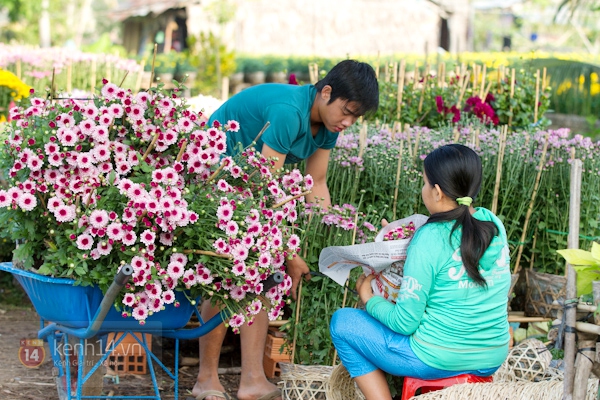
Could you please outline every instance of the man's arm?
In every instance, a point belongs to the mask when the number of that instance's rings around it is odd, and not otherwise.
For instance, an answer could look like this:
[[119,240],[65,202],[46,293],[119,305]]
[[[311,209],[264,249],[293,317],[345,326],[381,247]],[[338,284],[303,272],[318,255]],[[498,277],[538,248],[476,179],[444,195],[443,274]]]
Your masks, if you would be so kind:
[[314,181],[314,185],[310,194],[306,195],[306,201],[312,203],[319,203],[322,208],[327,209],[331,204],[331,200],[326,178],[329,161],[330,149],[324,149],[318,148],[316,152],[307,159],[306,162],[305,174],[310,174]]

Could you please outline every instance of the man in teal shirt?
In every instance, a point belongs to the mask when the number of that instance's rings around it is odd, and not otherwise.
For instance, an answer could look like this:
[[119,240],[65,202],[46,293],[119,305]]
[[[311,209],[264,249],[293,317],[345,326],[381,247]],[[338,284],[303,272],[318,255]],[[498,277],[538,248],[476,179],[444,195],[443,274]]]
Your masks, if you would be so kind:
[[[306,196],[306,201],[327,208],[331,202],[326,176],[330,152],[335,145],[339,133],[356,122],[358,118],[368,112],[375,112],[378,106],[379,90],[375,72],[370,65],[352,60],[345,60],[336,65],[322,80],[313,85],[264,84],[248,88],[235,95],[212,114],[209,123],[213,125],[217,121],[223,124],[230,120],[239,121],[240,127],[239,131],[228,133],[227,154],[232,155],[241,148],[250,146],[267,123],[268,127],[256,141],[255,148],[268,158],[276,159],[274,170],[306,159],[305,174],[311,175],[314,183],[311,193]],[[262,361],[268,326],[268,318],[265,312],[260,312],[252,326],[244,326],[241,331],[242,365],[240,385],[237,395],[239,400],[270,400],[282,397],[279,390],[265,378]],[[217,373],[221,345],[226,333],[226,327],[221,325],[200,339],[200,370],[192,392],[196,399],[218,400],[227,399]],[[292,296],[295,297],[296,288],[303,275],[309,272],[309,268],[299,256],[287,262],[287,272],[292,278]],[[204,301],[202,312],[203,319],[209,318],[219,310]]]

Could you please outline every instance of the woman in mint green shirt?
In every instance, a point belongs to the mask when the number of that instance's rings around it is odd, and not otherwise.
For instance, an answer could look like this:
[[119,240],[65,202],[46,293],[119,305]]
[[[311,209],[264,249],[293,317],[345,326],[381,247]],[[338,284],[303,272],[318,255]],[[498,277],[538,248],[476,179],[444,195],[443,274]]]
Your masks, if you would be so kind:
[[396,305],[372,293],[370,282],[374,276],[360,276],[356,288],[367,310],[345,308],[337,311],[331,320],[331,332],[334,344],[344,365],[368,399],[391,399],[384,372],[394,375],[431,379],[449,377],[465,373],[489,376],[502,364],[508,353],[509,332],[507,317],[507,302],[510,283],[509,252],[505,229],[499,219],[489,210],[470,206],[480,189],[482,177],[481,159],[474,151],[463,145],[453,144],[440,147],[429,154],[424,161],[422,199],[431,215],[426,224],[418,230],[409,245],[402,283]]

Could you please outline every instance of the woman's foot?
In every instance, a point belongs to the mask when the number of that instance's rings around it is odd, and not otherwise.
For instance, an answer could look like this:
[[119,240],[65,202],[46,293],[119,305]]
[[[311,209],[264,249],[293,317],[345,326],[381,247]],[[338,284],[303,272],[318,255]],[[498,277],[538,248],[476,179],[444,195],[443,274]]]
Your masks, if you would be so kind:
[[280,390],[277,386],[266,380],[262,385],[255,385],[248,388],[240,386],[240,387],[237,393],[238,400],[281,400],[282,398]]

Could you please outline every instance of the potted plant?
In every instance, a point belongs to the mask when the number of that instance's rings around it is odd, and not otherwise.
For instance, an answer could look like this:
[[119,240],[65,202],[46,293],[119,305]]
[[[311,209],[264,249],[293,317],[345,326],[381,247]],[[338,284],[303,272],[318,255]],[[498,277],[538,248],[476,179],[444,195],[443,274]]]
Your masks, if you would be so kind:
[[280,57],[271,56],[273,57],[268,57],[265,61],[267,72],[267,81],[271,82],[280,83],[287,83],[287,61]]
[[12,123],[7,124],[5,145],[0,153],[0,168],[6,172],[7,188],[0,190],[0,236],[20,243],[13,256],[28,272],[55,278],[70,278],[75,286],[96,286],[104,291],[124,264],[130,264],[134,270],[131,280],[117,297],[115,305],[125,319],[144,324],[146,319],[184,300],[192,304],[197,297],[208,298],[225,306],[231,316],[226,323],[236,330],[264,307],[272,320],[280,317],[291,282],[289,277],[267,291],[263,283],[271,276],[284,270],[284,260],[297,252],[299,241],[294,225],[304,195],[313,182],[295,170],[282,175],[270,173],[272,162],[249,148],[234,158],[224,156],[226,131],[240,129],[236,121],[207,126],[201,113],[191,112],[183,99],[178,98],[178,88],[170,94],[159,88],[133,93],[105,80],[100,97],[88,100],[54,100],[35,97],[29,99],[28,104],[11,110]]
[[253,85],[264,83],[266,80],[266,67],[264,61],[260,58],[256,58],[255,57],[246,59],[244,65],[245,81]]

